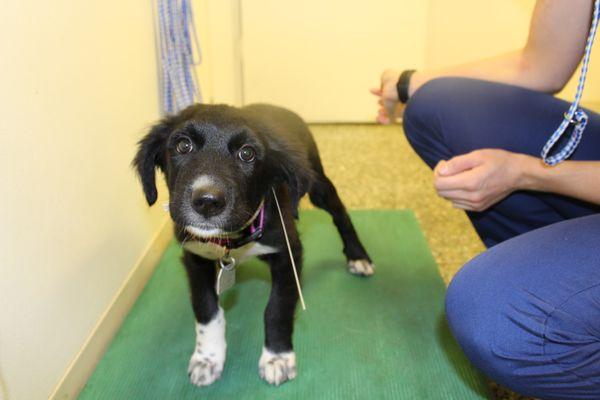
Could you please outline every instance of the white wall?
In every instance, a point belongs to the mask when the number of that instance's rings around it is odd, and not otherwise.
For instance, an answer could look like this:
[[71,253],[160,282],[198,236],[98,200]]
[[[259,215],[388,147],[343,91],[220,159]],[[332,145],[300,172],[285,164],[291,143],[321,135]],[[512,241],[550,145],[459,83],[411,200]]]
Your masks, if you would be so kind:
[[[481,58],[485,58],[522,47],[527,39],[531,16],[536,0],[490,0],[486,1],[474,0],[429,0],[428,31],[426,41],[427,55],[425,64],[427,68],[435,68],[467,62]],[[594,45],[586,87],[583,97],[583,103],[598,108],[600,101],[600,39]],[[571,101],[575,95],[579,72],[579,67],[572,78],[558,97]]]
[[[529,23],[535,0],[434,0],[420,1],[396,0],[375,0],[368,2],[355,0],[307,1],[277,0],[249,0],[241,2],[241,54],[244,102],[270,102],[294,109],[311,122],[373,122],[377,107],[374,97],[367,90],[377,85],[380,73],[386,68],[406,69],[436,68],[484,58],[520,48],[527,39]],[[593,59],[588,83],[583,102],[600,102],[600,56]],[[559,96],[568,99],[573,97],[577,75]],[[227,65],[228,60],[223,59],[219,66]],[[223,32],[215,32],[214,36],[221,36]],[[228,62],[239,62],[234,57]],[[223,43],[230,42],[225,35]]]
[[376,110],[376,101],[369,89],[377,85],[379,76],[383,69],[389,66],[423,67],[426,53],[427,2],[408,0],[306,0],[302,1],[280,0],[253,0],[242,2],[242,45],[244,97],[245,103],[266,102],[283,105],[294,110],[311,122],[356,122],[373,121]]
[[242,63],[241,56],[239,0],[193,0],[195,20],[201,45],[204,62],[198,67],[198,73],[201,83],[204,101],[210,103],[223,103],[241,106],[243,97],[242,86]]
[[380,73],[386,68],[407,69],[433,68],[477,59],[515,49],[523,45],[527,36],[529,20],[534,0],[460,0],[454,1],[440,0],[414,1],[404,0],[344,1],[340,0],[324,2],[315,0],[302,1],[253,0],[241,2],[244,101],[249,102],[273,102],[293,108],[310,121],[319,122],[333,121],[352,122],[373,121],[377,107],[375,99],[367,89],[378,86]]
[[428,0],[427,36],[425,45],[427,54],[426,63],[426,68],[435,68],[472,61],[479,58],[485,58],[513,50],[523,46],[528,35],[529,24],[535,0],[490,0],[486,1],[474,0]]
[[161,207],[148,209],[129,164],[134,154],[134,145],[150,124],[159,117],[151,2],[147,0],[123,1],[82,1],[57,0],[49,2],[12,1],[3,3],[0,30],[0,106],[2,113],[0,120],[0,339],[0,379],[3,383],[3,394],[11,399],[42,399],[47,397],[166,217]]

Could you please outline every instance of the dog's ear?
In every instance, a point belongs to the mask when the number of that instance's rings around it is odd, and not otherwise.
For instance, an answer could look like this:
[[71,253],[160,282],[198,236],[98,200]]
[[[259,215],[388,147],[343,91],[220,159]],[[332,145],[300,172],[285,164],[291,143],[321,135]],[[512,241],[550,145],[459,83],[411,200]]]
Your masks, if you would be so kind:
[[153,127],[147,135],[138,142],[138,151],[132,163],[141,181],[146,199],[149,205],[153,205],[157,199],[157,191],[155,179],[155,169],[160,168],[164,173],[165,169],[165,143],[170,131],[170,126],[166,121],[162,121]]
[[284,183],[288,186],[291,198],[293,210],[297,209],[300,200],[310,188],[314,180],[314,172],[310,166],[309,161],[300,153],[280,144],[268,152],[268,167],[274,174],[274,183]]

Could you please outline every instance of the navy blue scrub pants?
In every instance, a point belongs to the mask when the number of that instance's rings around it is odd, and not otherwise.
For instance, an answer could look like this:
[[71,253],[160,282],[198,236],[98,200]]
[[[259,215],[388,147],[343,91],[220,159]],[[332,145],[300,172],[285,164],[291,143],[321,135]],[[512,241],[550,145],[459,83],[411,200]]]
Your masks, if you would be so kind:
[[[497,382],[522,394],[547,399],[600,399],[600,213],[599,206],[553,194],[521,191],[514,193],[484,212],[467,212],[478,234],[489,249],[463,267],[449,285],[446,301],[446,313],[453,334],[472,363]],[[463,78],[444,78],[431,81],[419,89],[410,100],[405,111],[403,124],[408,140],[419,155],[432,168],[440,161],[478,149],[495,148],[538,156],[546,140],[559,124],[569,104],[550,95],[512,86]],[[582,140],[571,160],[600,160],[600,115],[588,111],[590,119]]]

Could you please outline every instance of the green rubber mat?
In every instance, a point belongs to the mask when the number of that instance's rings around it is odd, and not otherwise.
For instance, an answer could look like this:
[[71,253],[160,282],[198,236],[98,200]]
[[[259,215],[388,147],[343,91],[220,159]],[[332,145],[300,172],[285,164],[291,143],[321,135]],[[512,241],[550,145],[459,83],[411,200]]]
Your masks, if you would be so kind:
[[443,317],[444,285],[413,213],[409,211],[355,211],[350,213],[357,229],[376,266],[376,274],[370,278],[356,277],[346,272],[341,242],[329,216],[318,209],[301,212],[300,229],[305,250],[303,286],[307,309],[304,313],[298,305],[294,338],[298,372],[297,378],[278,387],[270,387],[258,377],[258,364],[263,342],[263,313],[270,287],[270,277],[267,266],[258,260],[251,260],[238,267],[237,285],[221,297],[227,320],[227,359],[221,379],[208,387],[198,388],[188,382],[187,365],[195,343],[194,322],[184,270],[180,262],[181,250],[175,242],[170,245],[156,271],[81,394],[80,399],[419,399],[487,399],[486,382],[469,364],[452,338]]

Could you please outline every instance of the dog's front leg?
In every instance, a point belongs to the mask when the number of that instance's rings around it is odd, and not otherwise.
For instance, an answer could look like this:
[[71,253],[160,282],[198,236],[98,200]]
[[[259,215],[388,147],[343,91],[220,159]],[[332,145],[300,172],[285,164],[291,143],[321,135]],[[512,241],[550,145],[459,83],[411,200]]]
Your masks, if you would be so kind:
[[204,259],[184,250],[184,262],[188,276],[191,293],[192,305],[196,320],[196,339],[195,348],[189,362],[188,372],[191,382],[198,386],[206,386],[211,384],[221,376],[226,356],[225,321],[223,310],[219,307],[217,295],[215,289],[216,269],[214,261]]
[[[295,307],[298,299],[298,295],[294,276],[287,249],[282,252],[263,257],[270,265],[272,280],[272,288],[264,316],[265,330],[265,342],[259,362],[259,375],[270,384],[279,385],[296,377],[296,358],[293,350],[292,339]],[[297,239],[292,245],[296,266],[300,270],[302,247]]]

